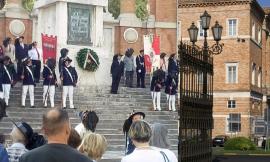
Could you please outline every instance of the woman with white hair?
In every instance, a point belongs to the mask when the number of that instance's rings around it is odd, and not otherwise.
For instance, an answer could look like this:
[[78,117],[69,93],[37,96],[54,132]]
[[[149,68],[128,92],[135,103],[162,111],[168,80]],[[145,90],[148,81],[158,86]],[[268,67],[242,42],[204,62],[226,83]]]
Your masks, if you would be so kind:
[[168,138],[168,129],[163,125],[159,123],[155,123],[151,126],[152,130],[152,137],[150,141],[150,145],[156,147],[160,148],[167,149],[171,146],[170,145]]
[[28,139],[32,136],[33,132],[32,128],[27,123],[23,122],[18,124],[15,124],[15,126],[11,132],[11,134],[10,134],[12,138],[13,144],[12,143],[11,147],[7,148],[7,150],[9,157],[9,161],[12,162],[18,162],[20,157],[25,153],[28,152],[28,149],[26,149],[26,146],[28,142]]

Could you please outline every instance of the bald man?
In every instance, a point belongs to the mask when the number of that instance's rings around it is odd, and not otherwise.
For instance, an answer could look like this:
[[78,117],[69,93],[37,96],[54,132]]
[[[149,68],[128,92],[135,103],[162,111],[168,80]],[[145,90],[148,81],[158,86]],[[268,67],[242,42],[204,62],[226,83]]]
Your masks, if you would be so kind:
[[71,128],[67,111],[66,111],[62,109],[52,109],[43,115],[43,126],[42,128],[44,132],[45,136],[47,136],[48,140],[48,144],[33,150],[25,154],[20,158],[19,162],[74,162],[91,162],[93,161],[87,158],[87,157],[80,153],[76,150],[67,145],[67,143],[71,130]]

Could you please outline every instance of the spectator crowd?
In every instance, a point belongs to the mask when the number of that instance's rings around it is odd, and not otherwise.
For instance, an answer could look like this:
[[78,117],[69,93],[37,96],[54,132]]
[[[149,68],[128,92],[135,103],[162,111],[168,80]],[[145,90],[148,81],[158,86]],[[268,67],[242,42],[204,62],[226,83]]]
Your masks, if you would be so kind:
[[[2,133],[0,136],[0,162],[57,162],[61,161],[70,162],[78,161],[83,162],[95,162],[101,160],[108,146],[108,142],[104,136],[95,132],[99,119],[95,111],[84,111],[79,114],[81,121],[74,129],[71,126],[68,113],[65,109],[59,109],[55,108],[47,111],[42,118],[42,127],[41,129],[42,135],[35,132],[29,124],[25,122],[13,123],[13,128],[10,134],[12,143],[9,147],[5,143],[5,137]],[[164,162],[164,158],[169,162],[176,162],[177,159],[174,153],[168,149],[170,145],[168,138],[168,129],[163,125],[155,122],[152,126],[144,120],[146,115],[142,112],[134,112],[124,121],[123,129],[126,139],[125,156],[122,158],[121,162]],[[0,110],[5,108],[5,104],[1,104]],[[2,119],[3,115],[2,111],[0,111],[0,120]],[[0,103],[4,103],[4,100],[0,99]]]

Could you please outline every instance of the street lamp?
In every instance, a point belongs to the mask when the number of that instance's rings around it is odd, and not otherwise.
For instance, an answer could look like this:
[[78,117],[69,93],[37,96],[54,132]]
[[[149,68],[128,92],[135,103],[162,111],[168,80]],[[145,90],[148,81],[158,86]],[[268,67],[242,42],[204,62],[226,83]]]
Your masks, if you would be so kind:
[[[221,41],[223,27],[216,21],[214,26],[211,28],[212,30],[213,37],[216,42],[215,44],[210,47],[209,48],[207,40],[208,34],[208,32],[207,32],[210,27],[211,17],[207,12],[206,10],[200,17],[202,26],[202,28],[204,31],[204,44],[202,48],[201,49],[204,55],[212,54],[217,55],[221,53],[223,49],[223,44],[219,44],[220,39]],[[198,32],[198,26],[197,28],[193,21],[192,24],[188,30],[189,35],[190,39],[190,42],[192,42],[194,47],[198,48],[199,47],[195,45],[195,42],[197,42]]]
[[188,30],[189,35],[190,39],[190,43],[191,41],[194,45],[196,41],[197,42],[198,33],[199,29],[197,27],[194,23],[193,21],[192,24]]
[[212,28],[212,31],[214,39],[217,43],[221,40],[222,33],[223,27],[220,25],[219,24],[217,20],[215,24]]
[[201,21],[202,23],[202,27],[204,30],[208,30],[210,25],[211,17],[207,12],[206,10],[203,15],[200,16]]

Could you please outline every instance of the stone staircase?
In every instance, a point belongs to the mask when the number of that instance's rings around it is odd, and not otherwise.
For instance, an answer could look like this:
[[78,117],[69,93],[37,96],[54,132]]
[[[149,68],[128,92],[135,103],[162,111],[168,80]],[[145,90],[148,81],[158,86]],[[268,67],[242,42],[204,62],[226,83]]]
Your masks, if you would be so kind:
[[[79,87],[75,89],[74,101],[75,105],[78,109],[74,110],[67,108],[73,128],[80,122],[78,114],[81,110],[90,109],[95,110],[99,116],[100,122],[98,123],[96,132],[104,135],[108,141],[108,148],[103,158],[102,162],[108,161],[112,162],[119,161],[124,154],[125,140],[122,130],[122,124],[132,110],[142,111],[145,112],[146,116],[145,120],[151,123],[159,122],[167,126],[169,133],[169,138],[172,145],[170,149],[175,151],[177,155],[178,135],[178,127],[177,122],[178,116],[177,112],[161,111],[162,112],[152,111],[152,102],[149,88],[141,89],[143,88],[127,88],[123,87],[119,88],[119,94],[109,94],[110,87],[96,88],[98,87]],[[8,118],[4,118],[0,123],[0,132],[8,135],[12,128],[12,120],[16,122],[23,121],[28,122],[33,127],[35,131],[39,132],[41,127],[42,114],[49,109],[43,108],[42,99],[43,88],[39,83],[35,89],[35,104],[36,108],[29,108],[29,98],[27,95],[26,108],[20,108],[21,98],[21,85],[18,84],[11,92],[10,106],[7,108]],[[55,101],[57,107],[61,106],[61,89],[57,87]],[[161,107],[165,110],[167,106],[165,96],[165,94],[162,94]]]

